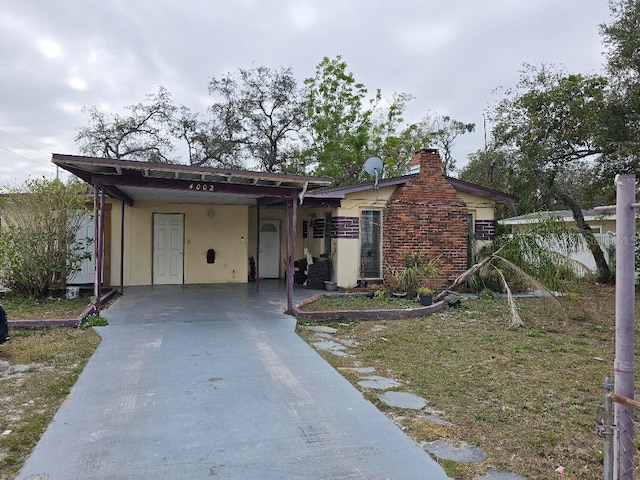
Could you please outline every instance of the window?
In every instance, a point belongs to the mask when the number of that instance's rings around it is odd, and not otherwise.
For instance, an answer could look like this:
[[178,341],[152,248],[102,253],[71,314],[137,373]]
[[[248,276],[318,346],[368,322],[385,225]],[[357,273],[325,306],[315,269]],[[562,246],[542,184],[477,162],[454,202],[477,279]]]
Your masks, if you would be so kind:
[[601,234],[602,232],[601,226],[590,226],[591,230],[593,234]]
[[324,240],[324,253],[330,256],[332,252],[331,251],[331,235],[332,221],[332,217],[331,213],[326,213],[325,216]]
[[381,235],[382,231],[381,224],[382,218],[381,211],[377,210],[362,210],[360,220],[360,278],[381,278],[381,253],[382,246]]

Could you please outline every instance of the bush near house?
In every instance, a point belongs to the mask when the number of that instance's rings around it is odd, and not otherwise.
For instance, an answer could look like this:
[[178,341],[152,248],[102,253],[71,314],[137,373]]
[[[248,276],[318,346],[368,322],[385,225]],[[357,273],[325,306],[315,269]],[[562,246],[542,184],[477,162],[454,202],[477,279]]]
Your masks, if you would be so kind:
[[36,296],[44,296],[58,293],[64,289],[67,277],[76,271],[87,254],[83,252],[82,241],[75,239],[83,218],[87,214],[86,201],[86,185],[75,182],[65,184],[61,181],[42,178],[26,180],[20,187],[10,188],[1,205],[2,230],[0,232],[0,283],[18,293]]

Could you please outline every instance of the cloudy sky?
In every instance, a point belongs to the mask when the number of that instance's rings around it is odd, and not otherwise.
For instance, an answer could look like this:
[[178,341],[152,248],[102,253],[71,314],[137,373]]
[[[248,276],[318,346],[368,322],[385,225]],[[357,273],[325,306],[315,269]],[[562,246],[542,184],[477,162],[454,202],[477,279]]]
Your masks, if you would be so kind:
[[239,68],[291,66],[299,80],[312,76],[322,57],[341,55],[357,79],[372,91],[379,87],[385,95],[403,91],[415,96],[408,113],[408,120],[417,120],[430,110],[478,125],[477,132],[459,141],[455,153],[460,167],[468,155],[483,146],[482,114],[497,97],[492,93],[496,87],[516,84],[522,63],[557,63],[572,71],[591,73],[602,71],[603,59],[598,24],[609,21],[607,0],[279,0],[107,0],[97,1],[75,0],[0,0],[0,185],[14,184],[32,176],[55,176],[50,153],[78,153],[75,139],[78,127],[88,124],[81,107],[94,105],[112,113],[139,102],[162,85],[170,91],[175,102],[203,111],[210,100],[206,89],[211,78]]

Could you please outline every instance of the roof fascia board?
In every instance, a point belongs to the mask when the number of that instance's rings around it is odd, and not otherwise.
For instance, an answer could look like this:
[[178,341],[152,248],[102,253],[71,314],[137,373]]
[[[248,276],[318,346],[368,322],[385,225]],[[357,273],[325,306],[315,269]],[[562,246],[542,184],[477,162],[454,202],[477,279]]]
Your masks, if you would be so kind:
[[298,189],[287,187],[267,187],[255,185],[243,185],[213,182],[202,182],[187,180],[165,179],[145,177],[101,175],[91,175],[91,183],[95,185],[126,186],[148,188],[152,188],[180,190],[200,192],[205,196],[208,192],[215,193],[230,193],[260,196],[268,196],[280,198],[290,197],[294,194],[297,194]]
[[319,177],[280,173],[264,172],[258,172],[236,169],[207,167],[178,164],[165,164],[128,160],[78,156],[54,153],[52,157],[53,163],[66,169],[75,167],[77,169],[79,165],[109,167],[124,170],[154,170],[175,173],[198,174],[202,176],[213,175],[270,181],[277,182],[289,182],[298,184],[300,189],[307,183],[315,188],[331,185],[332,181],[330,177]]

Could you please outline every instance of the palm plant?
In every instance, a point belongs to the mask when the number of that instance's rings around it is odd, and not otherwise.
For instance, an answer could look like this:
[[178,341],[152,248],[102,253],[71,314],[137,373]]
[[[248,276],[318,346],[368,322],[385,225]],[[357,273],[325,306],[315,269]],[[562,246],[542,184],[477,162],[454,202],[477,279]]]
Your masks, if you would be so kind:
[[436,295],[434,301],[441,299],[449,292],[464,284],[478,291],[487,288],[503,290],[506,296],[511,316],[510,326],[517,327],[522,323],[512,290],[514,286],[529,288],[534,290],[558,309],[566,321],[567,313],[557,297],[568,294],[578,277],[593,277],[586,266],[572,259],[569,255],[584,246],[584,238],[577,229],[569,227],[565,222],[554,219],[547,219],[535,224],[532,228],[509,235],[499,236],[490,244],[479,249],[476,255],[476,263],[453,282],[447,290]]

